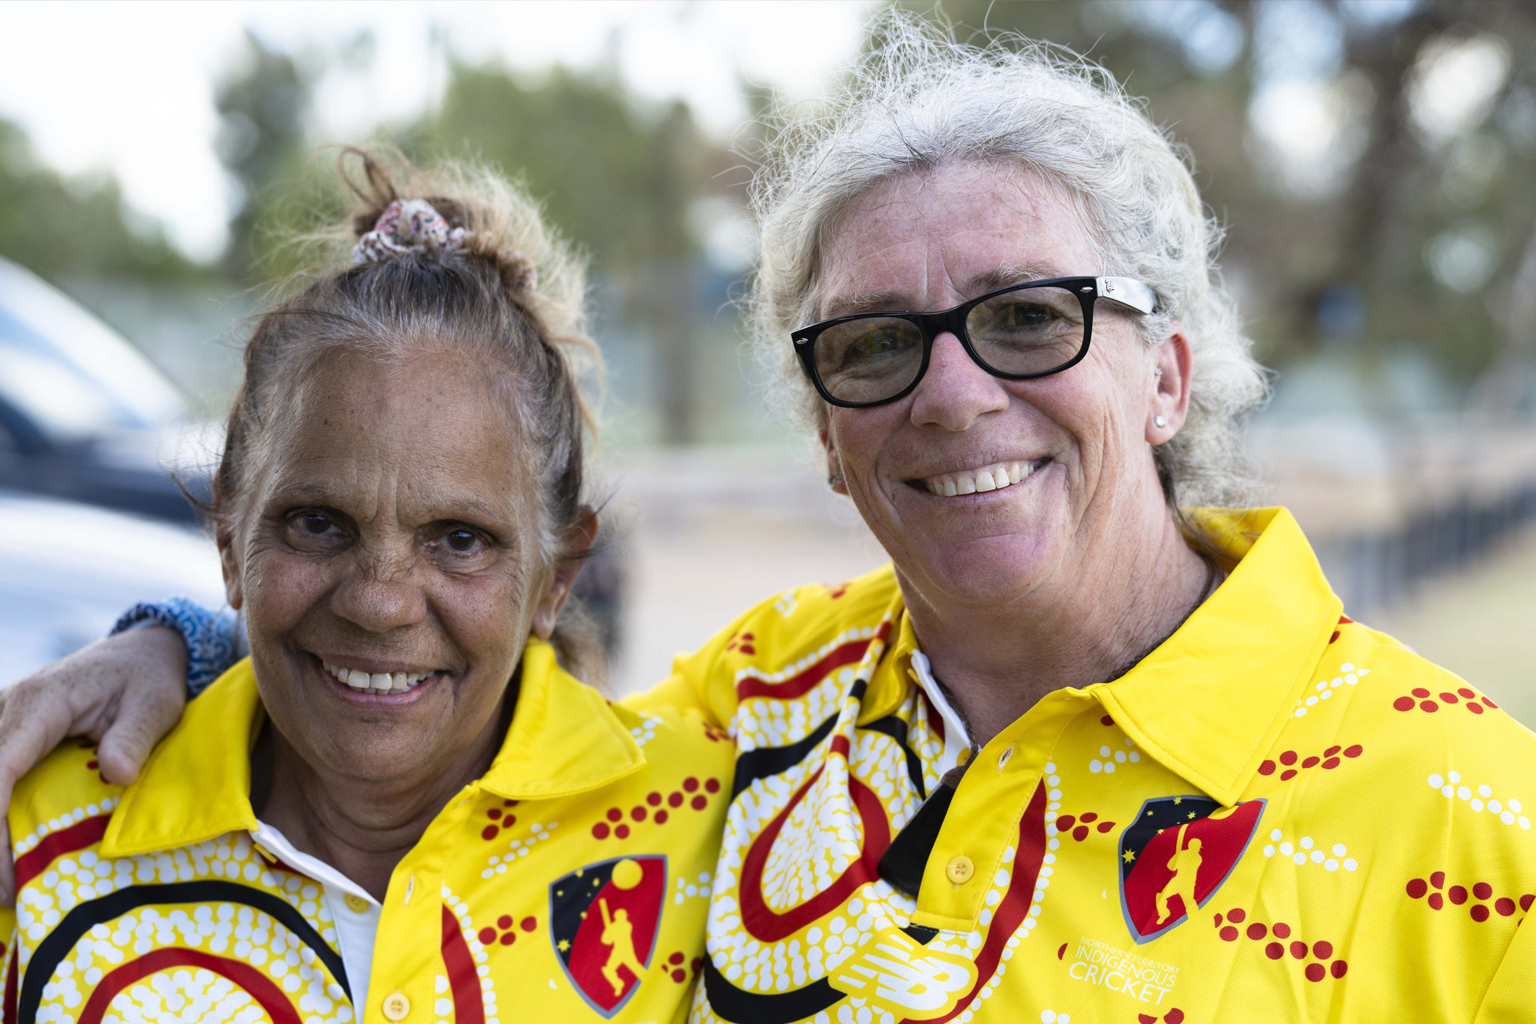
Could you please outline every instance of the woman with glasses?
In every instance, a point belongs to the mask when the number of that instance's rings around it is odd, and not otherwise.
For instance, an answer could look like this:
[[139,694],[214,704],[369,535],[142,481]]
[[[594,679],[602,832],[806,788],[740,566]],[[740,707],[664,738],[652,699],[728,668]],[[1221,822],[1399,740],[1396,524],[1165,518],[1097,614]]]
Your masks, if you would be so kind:
[[807,586],[748,610],[634,704],[694,707],[733,738],[737,753],[693,1019],[701,1021],[1336,1021],[1529,1019],[1536,938],[1518,926],[1535,900],[1533,738],[1472,687],[1348,617],[1288,512],[1248,507],[1253,486],[1235,446],[1238,418],[1264,397],[1263,377],[1214,266],[1215,235],[1180,152],[1103,73],[1034,47],[963,47],[891,15],[851,84],[816,120],[786,123],[754,187],[763,240],[751,313],[757,338],[779,373],[780,398],[799,412],[824,449],[830,487],[850,498],[892,559],[889,566],[835,587]]

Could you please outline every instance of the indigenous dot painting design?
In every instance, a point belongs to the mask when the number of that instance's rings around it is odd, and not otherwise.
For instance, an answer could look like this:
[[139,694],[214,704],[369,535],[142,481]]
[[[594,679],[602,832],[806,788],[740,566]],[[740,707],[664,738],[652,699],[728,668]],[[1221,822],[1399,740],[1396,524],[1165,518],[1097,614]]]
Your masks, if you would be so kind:
[[[1088,762],[1089,771],[1096,774],[1101,772],[1112,775],[1118,768],[1131,764],[1138,764],[1141,760],[1141,755],[1131,737],[1121,736],[1124,749],[1113,748],[1109,745],[1102,745],[1098,751],[1098,756]],[[1103,721],[1107,724],[1112,724],[1112,719],[1105,715]]]
[[1270,842],[1265,845],[1263,852],[1266,857],[1272,858],[1277,856],[1291,859],[1297,866],[1318,865],[1330,873],[1342,869],[1348,872],[1356,871],[1359,866],[1355,858],[1348,856],[1348,849],[1343,843],[1335,843],[1330,846],[1319,842],[1308,836],[1302,836],[1294,842],[1285,839],[1281,829],[1274,829],[1269,834]]
[[[1314,708],[1322,701],[1329,699],[1342,687],[1356,685],[1366,676],[1370,674],[1370,669],[1358,668],[1352,662],[1345,662],[1339,666],[1339,674],[1330,679],[1321,680],[1313,684],[1312,691],[1298,701],[1296,709],[1293,713],[1294,717],[1304,717],[1310,708]],[[1337,630],[1334,634],[1334,640],[1339,636]]]
[[1449,769],[1444,777],[1437,773],[1428,777],[1428,786],[1439,791],[1445,798],[1462,800],[1471,811],[1480,813],[1485,811],[1506,825],[1513,825],[1523,830],[1531,830],[1531,821],[1524,811],[1524,806],[1519,799],[1508,797],[1502,800],[1496,797],[1493,788],[1485,783],[1473,786],[1464,782],[1460,773]]
[[[163,853],[110,859],[90,849],[102,840],[116,797],[63,814],[17,844],[18,930],[22,937],[8,973],[18,1020],[100,1022],[106,1019],[162,1019],[169,1014],[196,1021],[349,1022],[353,1015],[333,923],[318,886],[303,876],[272,867],[244,832]],[[17,966],[27,968],[18,986],[15,980]]]
[[643,749],[647,743],[655,738],[657,727],[662,724],[662,719],[652,716],[646,716],[640,724],[631,728],[630,733],[639,748]]
[[1154,1014],[1144,1013],[1137,1013],[1136,1018],[1137,1024],[1157,1024],[1160,1020],[1164,1024],[1181,1024],[1185,1019],[1185,1013],[1180,1009],[1174,1006],[1160,1017]]
[[[860,724],[861,699],[893,628],[889,615],[874,626],[848,630],[779,669],[751,664],[736,670],[735,684],[740,704],[730,728],[740,751],[709,914],[708,943],[695,1010],[695,1020],[805,1019],[870,1024],[897,1019],[875,1005],[855,1005],[828,982],[828,975],[883,930],[907,928],[917,905],[878,876],[878,858],[939,780],[935,766],[943,750],[943,731],[920,688],[913,687],[891,715]],[[920,931],[928,949],[963,955],[977,966],[976,982],[941,1020],[968,1021],[997,988],[1008,962],[1037,919],[1061,840],[1046,834],[1047,803],[1054,819],[1060,808],[1059,777],[1039,786],[1021,825],[1021,836],[988,883],[976,932]],[[673,896],[686,898],[691,882]]]
[[673,902],[679,906],[689,899],[709,899],[711,892],[710,888],[711,872],[700,872],[695,880],[680,876],[675,880]]
[[599,840],[613,839],[619,841],[628,840],[644,826],[665,826],[676,813],[703,812],[723,789],[720,780],[712,777],[701,780],[691,776],[684,779],[678,788],[664,794],[660,791],[650,791],[643,800],[627,808],[611,805],[601,818],[590,827],[592,837]]
[[[476,931],[468,904],[444,884],[441,889],[442,907],[442,930],[441,951],[446,971],[447,992],[440,981],[433,1008],[441,1024],[500,1024],[497,996],[488,965],[490,943],[484,942],[485,929]],[[537,919],[529,918],[534,923],[526,932],[537,928]]]
[[1448,907],[1459,908],[1471,902],[1468,913],[1472,920],[1483,924],[1491,919],[1512,917],[1518,912],[1521,916],[1515,923],[1520,924],[1536,899],[1536,893],[1510,893],[1496,895],[1493,886],[1485,881],[1475,881],[1469,886],[1465,884],[1453,884],[1446,889],[1447,876],[1445,871],[1434,871],[1426,876],[1411,878],[1406,885],[1406,893],[1413,900],[1422,900],[1430,910],[1439,911]]
[[512,864],[520,857],[526,857],[534,846],[549,839],[559,827],[559,822],[531,822],[523,826],[514,810],[520,802],[508,799],[491,800],[479,813],[486,824],[481,828],[480,839],[506,852],[493,853],[487,860],[487,867],[481,871],[481,878],[489,879],[498,874],[506,874]]
[[1285,960],[1305,962],[1301,974],[1310,982],[1320,982],[1329,977],[1343,978],[1349,969],[1347,961],[1335,955],[1338,951],[1334,942],[1323,939],[1307,942],[1286,922],[1264,923],[1242,907],[1234,907],[1224,913],[1217,913],[1212,920],[1219,937],[1224,942],[1236,942],[1242,939],[1256,943],[1264,943],[1264,953],[1270,960]]
[[1266,759],[1259,765],[1258,774],[1271,777],[1278,769],[1280,781],[1287,782],[1303,772],[1315,768],[1333,770],[1350,760],[1360,757],[1364,749],[1362,744],[1357,743],[1346,746],[1335,744],[1316,754],[1304,756],[1293,750],[1286,750],[1275,759]]
[[1416,687],[1407,694],[1396,698],[1391,706],[1399,712],[1411,712],[1436,713],[1443,709],[1450,710],[1460,706],[1473,715],[1483,715],[1486,709],[1497,709],[1498,705],[1485,696],[1480,696],[1472,688],[1463,686],[1453,691],[1448,690],[1435,692],[1423,687]]

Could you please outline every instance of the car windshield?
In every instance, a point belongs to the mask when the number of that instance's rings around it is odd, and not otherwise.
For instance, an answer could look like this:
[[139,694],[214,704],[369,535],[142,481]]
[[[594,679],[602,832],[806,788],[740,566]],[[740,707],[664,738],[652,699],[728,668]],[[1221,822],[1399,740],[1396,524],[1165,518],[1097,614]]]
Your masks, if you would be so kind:
[[140,351],[72,300],[22,268],[0,258],[0,399],[17,409],[51,440],[66,442],[106,434],[125,428],[154,428],[183,417],[186,408],[176,389]]

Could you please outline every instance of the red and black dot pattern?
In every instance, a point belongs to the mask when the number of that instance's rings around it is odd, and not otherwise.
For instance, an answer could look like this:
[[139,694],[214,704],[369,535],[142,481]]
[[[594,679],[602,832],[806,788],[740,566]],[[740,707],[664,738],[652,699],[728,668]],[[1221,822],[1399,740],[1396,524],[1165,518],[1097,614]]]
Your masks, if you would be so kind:
[[1313,960],[1302,969],[1307,981],[1320,982],[1330,975],[1336,979],[1344,977],[1348,970],[1348,962],[1341,958],[1334,958],[1335,946],[1331,941],[1319,940],[1309,943],[1295,935],[1290,925],[1284,922],[1276,922],[1271,925],[1255,920],[1250,921],[1247,911],[1240,907],[1232,909],[1225,914],[1217,913],[1213,920],[1222,941],[1233,942],[1243,937],[1255,942],[1266,942],[1262,950],[1269,959],[1278,961],[1288,956],[1297,961]]
[[1276,760],[1265,759],[1258,768],[1259,775],[1270,776],[1280,767],[1280,781],[1289,781],[1302,771],[1317,767],[1327,770],[1335,769],[1346,759],[1358,758],[1363,752],[1363,746],[1357,743],[1347,747],[1332,745],[1317,755],[1310,755],[1303,758],[1294,750],[1283,751]]
[[1437,694],[1426,688],[1416,687],[1407,695],[1397,697],[1392,705],[1395,710],[1402,712],[1417,710],[1428,713],[1435,713],[1442,709],[1460,705],[1475,715],[1483,715],[1486,709],[1497,709],[1498,705],[1485,696],[1479,696],[1471,687],[1461,687],[1453,691],[1442,691]]
[[518,929],[525,933],[533,933],[537,928],[537,918],[531,915],[523,917],[520,921],[516,921],[512,915],[503,914],[497,920],[494,927],[483,927],[477,932],[480,941],[488,950],[495,945],[510,946],[516,942]]
[[1101,833],[1109,833],[1115,826],[1115,821],[1101,820],[1096,812],[1089,811],[1078,815],[1061,815],[1054,823],[1059,834],[1069,834],[1075,841],[1082,842],[1094,831]]
[[1448,904],[1459,907],[1473,901],[1468,914],[1475,922],[1485,922],[1495,915],[1506,918],[1514,916],[1517,910],[1523,915],[1536,901],[1536,894],[1526,893],[1516,898],[1512,896],[1501,896],[1495,899],[1493,887],[1487,882],[1477,881],[1470,888],[1458,883],[1445,888],[1446,875],[1445,871],[1434,871],[1426,878],[1415,877],[1406,884],[1406,895],[1415,900],[1424,899],[1429,908],[1436,911],[1444,909]]
[[684,963],[687,959],[683,951],[674,951],[665,961],[664,968],[674,982],[681,984],[687,981],[691,977],[696,977],[702,967],[702,957],[695,956],[690,962]]
[[673,813],[688,807],[695,811],[704,811],[709,805],[710,798],[721,791],[721,782],[713,777],[703,780],[690,776],[683,780],[680,788],[664,796],[659,790],[650,792],[643,803],[636,804],[627,811],[619,807],[610,807],[602,819],[591,826],[591,835],[598,840],[613,838],[620,840],[629,839],[633,830],[647,822],[660,826],[666,825]]
[[486,813],[489,823],[484,826],[481,832],[482,839],[486,841],[495,840],[502,829],[509,829],[516,824],[517,818],[510,809],[518,804],[517,800],[506,799],[500,806],[489,808]]

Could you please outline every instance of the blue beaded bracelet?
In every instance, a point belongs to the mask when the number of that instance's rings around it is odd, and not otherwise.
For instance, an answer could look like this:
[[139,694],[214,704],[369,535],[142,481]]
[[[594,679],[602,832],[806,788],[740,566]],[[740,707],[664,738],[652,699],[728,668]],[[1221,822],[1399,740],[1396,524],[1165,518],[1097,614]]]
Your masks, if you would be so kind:
[[246,643],[243,627],[237,614],[231,609],[214,612],[187,598],[175,597],[163,603],[140,603],[127,610],[116,622],[109,634],[114,635],[148,622],[177,630],[184,638],[188,651],[187,689],[190,697],[195,697],[246,654]]

